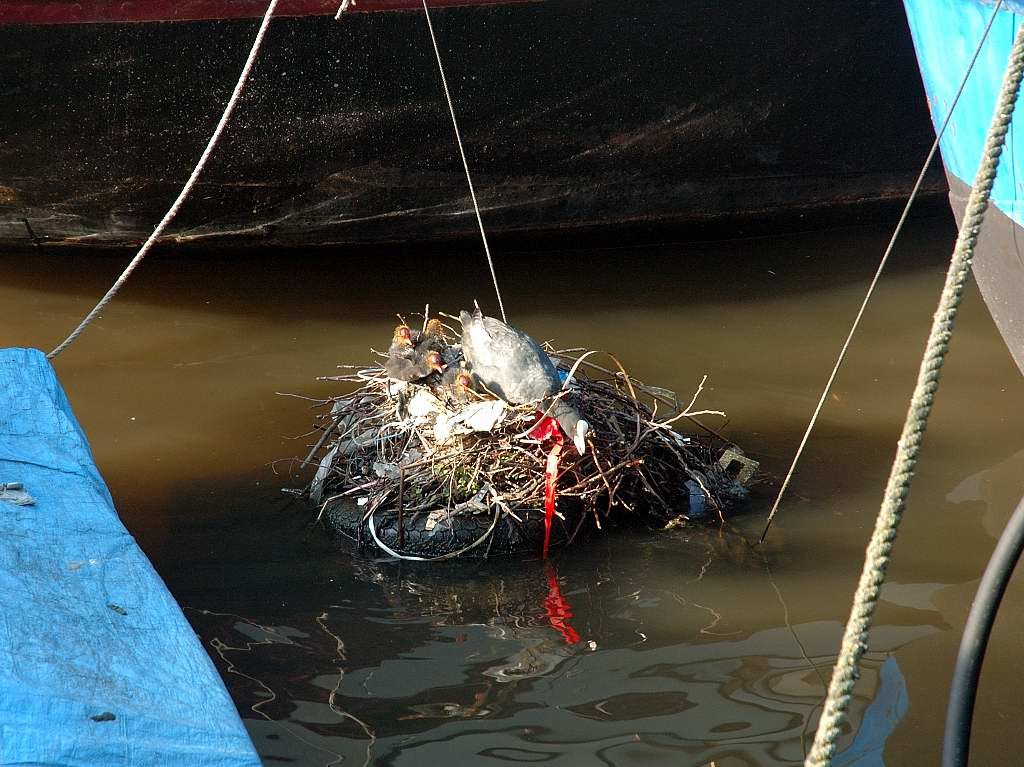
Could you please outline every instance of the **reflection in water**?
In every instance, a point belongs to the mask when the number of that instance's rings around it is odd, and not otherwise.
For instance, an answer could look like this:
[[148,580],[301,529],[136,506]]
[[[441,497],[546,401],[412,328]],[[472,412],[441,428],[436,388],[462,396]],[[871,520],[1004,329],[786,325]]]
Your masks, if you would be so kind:
[[[515,321],[543,338],[616,351],[636,376],[676,390],[692,391],[706,372],[708,405],[730,413],[726,432],[763,464],[764,484],[726,530],[608,531],[560,555],[549,571],[538,559],[427,567],[354,561],[280,487],[296,485],[286,459],[306,455],[311,414],[303,402],[274,392],[325,396],[330,386],[314,380],[341,362],[359,362],[388,338],[393,311],[467,304],[490,283],[475,245],[337,253],[229,255],[154,253],[96,325],[56,363],[120,511],[211,652],[267,764],[426,765],[539,762],[556,765],[773,765],[798,763],[810,740],[890,463],[953,238],[949,222],[922,222],[908,229],[862,326],[765,549],[753,550],[777,477],[785,470],[890,228],[870,227],[753,240],[535,253],[496,247],[507,305]],[[966,296],[879,612],[840,763],[904,765],[936,764],[950,674],[964,617],[994,539],[1024,489],[1024,384],[973,289]],[[43,251],[0,255],[0,344],[48,347],[63,337],[122,267],[123,258],[54,255]],[[995,763],[1024,748],[1024,733],[1005,724],[1024,717],[1018,670],[1019,638],[1024,631],[1024,584],[1013,583],[1005,600],[986,664],[972,745],[977,763]]]
[[[736,764],[792,763],[802,759],[841,629],[837,621],[758,629],[735,617],[720,627],[729,598],[706,573],[725,564],[753,577],[765,564],[756,557],[738,557],[735,536],[691,536],[686,544],[705,553],[687,564],[690,576],[669,590],[648,581],[654,570],[679,566],[679,541],[648,535],[622,541],[645,565],[638,571],[628,553],[601,546],[586,549],[587,569],[564,559],[559,568],[494,562],[486,567],[410,568],[386,563],[353,563],[353,579],[338,590],[350,597],[273,628],[232,615],[201,611],[190,616],[231,673],[247,683],[234,686],[236,697],[268,723],[249,722],[266,759],[305,759],[313,748],[330,757],[390,764],[476,763],[480,758],[577,764],[596,757],[614,765],[656,759],[729,760]],[[879,750],[906,708],[904,683],[890,653],[934,629],[881,629],[865,668],[864,682],[853,708],[860,735],[844,741],[844,764]],[[551,621],[552,579],[559,583],[561,610],[571,612],[581,634],[567,632],[565,617]],[[659,623],[671,611],[680,632],[667,642]]]

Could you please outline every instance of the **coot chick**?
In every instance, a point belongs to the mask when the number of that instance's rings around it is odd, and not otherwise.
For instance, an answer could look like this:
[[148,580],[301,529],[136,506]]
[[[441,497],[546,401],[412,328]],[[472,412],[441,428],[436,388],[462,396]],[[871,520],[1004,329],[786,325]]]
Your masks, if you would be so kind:
[[449,365],[441,375],[439,385],[435,391],[436,395],[453,403],[461,404],[473,401],[479,398],[475,393],[472,376],[462,365]]
[[417,348],[422,348],[426,351],[435,351],[442,352],[447,345],[444,337],[443,324],[439,319],[434,318],[427,321],[426,325],[422,333],[415,333],[413,339]]
[[440,372],[444,370],[444,365],[440,355],[437,351],[428,351],[424,354],[419,354],[417,349],[413,349],[410,356],[405,356],[401,354],[390,354],[384,364],[384,368],[390,378],[400,381],[408,382],[422,379],[434,372]]
[[394,328],[393,337],[389,349],[389,357],[399,357],[411,359],[416,345],[413,332],[409,326],[402,324]]
[[446,348],[441,321],[433,318],[427,323],[423,332],[412,330],[408,325],[402,324],[395,328],[384,367],[390,377],[400,381],[411,381],[423,378],[432,372],[444,370],[444,363],[439,354]]

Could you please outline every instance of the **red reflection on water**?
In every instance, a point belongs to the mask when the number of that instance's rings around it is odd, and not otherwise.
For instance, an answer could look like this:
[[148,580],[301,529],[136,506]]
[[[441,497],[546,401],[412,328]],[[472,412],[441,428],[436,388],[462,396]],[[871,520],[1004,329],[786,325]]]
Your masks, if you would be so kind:
[[577,644],[580,640],[580,636],[568,622],[573,616],[570,604],[561,591],[555,568],[549,562],[544,564],[548,587],[548,594],[543,603],[549,622],[563,637],[567,644]]

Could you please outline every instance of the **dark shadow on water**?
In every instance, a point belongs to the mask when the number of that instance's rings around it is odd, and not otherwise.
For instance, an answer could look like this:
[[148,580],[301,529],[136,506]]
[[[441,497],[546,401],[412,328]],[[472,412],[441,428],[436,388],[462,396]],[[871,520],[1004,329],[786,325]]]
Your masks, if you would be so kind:
[[[777,296],[865,281],[871,277],[891,232],[892,223],[853,226],[840,231],[844,246],[836,249],[837,230],[698,242],[665,242],[639,245],[610,236],[581,241],[558,240],[539,247],[532,241],[493,244],[497,272],[509,307],[548,305],[583,313],[642,305],[645,309],[708,302],[742,302],[769,292]],[[288,320],[344,317],[348,320],[389,322],[397,311],[416,311],[428,300],[437,308],[465,306],[476,296],[485,307],[493,303],[489,273],[478,241],[458,241],[450,243],[402,244],[331,249],[222,251],[157,247],[123,290],[122,300]],[[131,251],[55,250],[39,249],[26,253],[0,253],[0,268],[8,285],[99,299],[130,259]],[[950,215],[916,221],[908,226],[889,268],[891,275],[940,264],[947,258],[954,232]]]

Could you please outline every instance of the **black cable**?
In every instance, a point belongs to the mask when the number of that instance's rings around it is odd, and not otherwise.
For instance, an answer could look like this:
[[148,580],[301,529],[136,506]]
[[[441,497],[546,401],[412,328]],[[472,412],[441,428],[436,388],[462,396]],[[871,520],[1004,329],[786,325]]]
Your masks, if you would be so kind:
[[959,650],[951,688],[945,728],[942,763],[943,767],[967,767],[973,713],[982,663],[996,615],[1010,578],[1024,548],[1024,498],[1022,498],[1001,535],[984,572],[968,616]]

